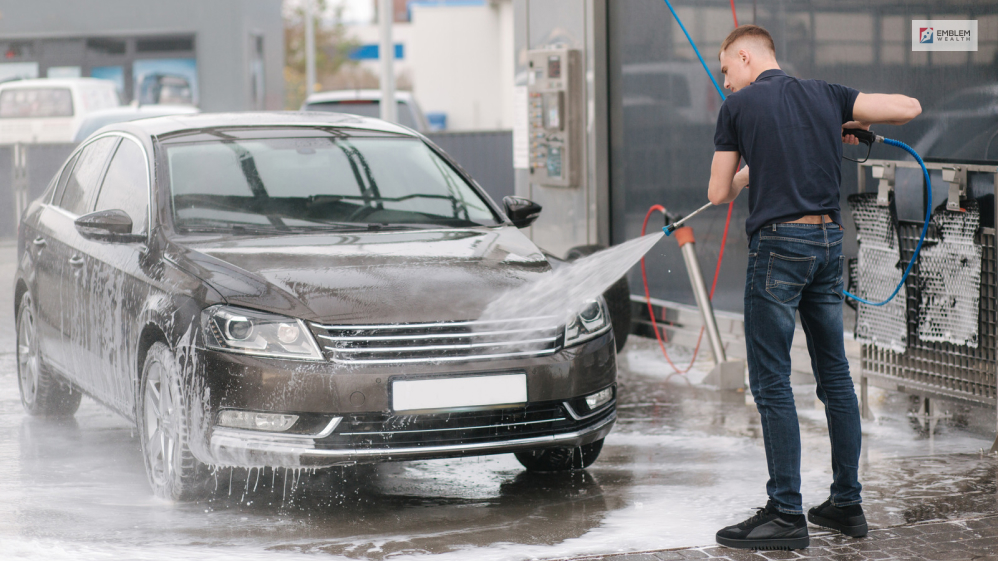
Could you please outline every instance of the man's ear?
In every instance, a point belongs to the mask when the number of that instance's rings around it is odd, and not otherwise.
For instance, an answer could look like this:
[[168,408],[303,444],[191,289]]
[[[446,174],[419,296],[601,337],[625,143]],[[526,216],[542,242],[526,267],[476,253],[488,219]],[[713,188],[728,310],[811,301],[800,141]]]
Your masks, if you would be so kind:
[[751,62],[751,52],[746,49],[739,49],[738,54],[740,59],[743,63],[748,64]]

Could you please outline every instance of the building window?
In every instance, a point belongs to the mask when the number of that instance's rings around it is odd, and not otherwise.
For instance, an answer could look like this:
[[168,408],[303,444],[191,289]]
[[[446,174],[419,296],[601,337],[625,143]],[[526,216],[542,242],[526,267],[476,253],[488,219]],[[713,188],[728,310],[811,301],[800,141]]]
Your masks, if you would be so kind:
[[192,37],[162,37],[160,38],[145,38],[136,40],[136,49],[138,53],[161,52],[194,51],[194,41]]

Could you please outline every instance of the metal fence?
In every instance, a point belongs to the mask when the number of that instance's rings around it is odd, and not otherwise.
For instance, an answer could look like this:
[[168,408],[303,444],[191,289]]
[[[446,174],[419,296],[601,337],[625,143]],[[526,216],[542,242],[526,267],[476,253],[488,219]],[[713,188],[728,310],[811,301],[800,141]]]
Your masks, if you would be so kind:
[[[905,283],[907,297],[903,311],[906,335],[904,351],[863,343],[861,353],[861,396],[864,414],[868,416],[867,390],[868,384],[926,397],[941,397],[994,408],[998,403],[998,284],[998,251],[994,218],[995,195],[998,190],[998,166],[955,162],[934,162],[925,164],[933,177],[933,192],[950,193],[950,199],[974,200],[981,206],[981,223],[973,242],[981,251],[981,262],[976,345],[923,340],[920,315],[927,283],[921,256]],[[924,222],[901,219],[897,222],[901,265],[906,264],[912,257]],[[875,166],[894,165],[897,169],[918,168],[917,162],[871,160],[859,166],[859,191],[864,192],[867,177]],[[962,185],[945,181],[934,181],[945,177],[943,170],[962,169],[964,174],[977,174],[981,180],[976,182],[976,192],[965,179]],[[910,197],[913,193],[908,192],[901,197]],[[946,205],[945,194],[941,202]]]
[[[40,196],[58,169],[76,146],[76,144],[18,144],[14,145],[0,145],[0,238],[16,238],[17,226],[21,212],[29,202]],[[514,194],[514,174],[512,164],[512,132],[507,130],[499,131],[449,132],[431,133],[428,137],[449,154],[480,183],[492,198],[501,203],[502,197]]]
[[495,201],[501,204],[503,197],[514,195],[514,176],[512,146],[512,130],[497,130],[495,131],[441,132],[427,134],[427,137],[451,156],[476,180]]

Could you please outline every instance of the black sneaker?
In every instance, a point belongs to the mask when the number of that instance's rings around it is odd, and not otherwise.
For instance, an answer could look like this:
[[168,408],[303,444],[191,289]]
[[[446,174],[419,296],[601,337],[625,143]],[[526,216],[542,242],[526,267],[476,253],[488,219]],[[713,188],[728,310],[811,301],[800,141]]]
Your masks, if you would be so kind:
[[716,543],[733,548],[775,550],[789,550],[806,548],[809,544],[807,525],[803,515],[792,515],[780,513],[771,500],[765,507],[758,510],[756,514],[742,523],[724,528],[716,533]]
[[810,522],[816,525],[839,531],[848,536],[855,537],[864,537],[868,532],[868,526],[861,505],[857,504],[842,507],[838,507],[831,504],[830,500],[827,500],[819,506],[810,509],[807,517]]

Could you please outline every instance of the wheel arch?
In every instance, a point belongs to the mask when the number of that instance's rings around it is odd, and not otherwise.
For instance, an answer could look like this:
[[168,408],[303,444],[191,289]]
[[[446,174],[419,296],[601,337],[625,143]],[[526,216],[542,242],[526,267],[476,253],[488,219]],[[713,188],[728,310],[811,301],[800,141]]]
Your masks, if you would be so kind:
[[14,316],[16,321],[19,311],[21,300],[24,294],[28,292],[28,287],[26,282],[22,279],[18,278],[16,282],[14,297]]
[[141,382],[142,373],[148,352],[154,343],[161,342],[169,347],[169,341],[163,329],[158,325],[152,322],[148,322],[143,327],[138,342],[136,356],[136,361],[133,381],[136,397],[138,400],[138,393]]

